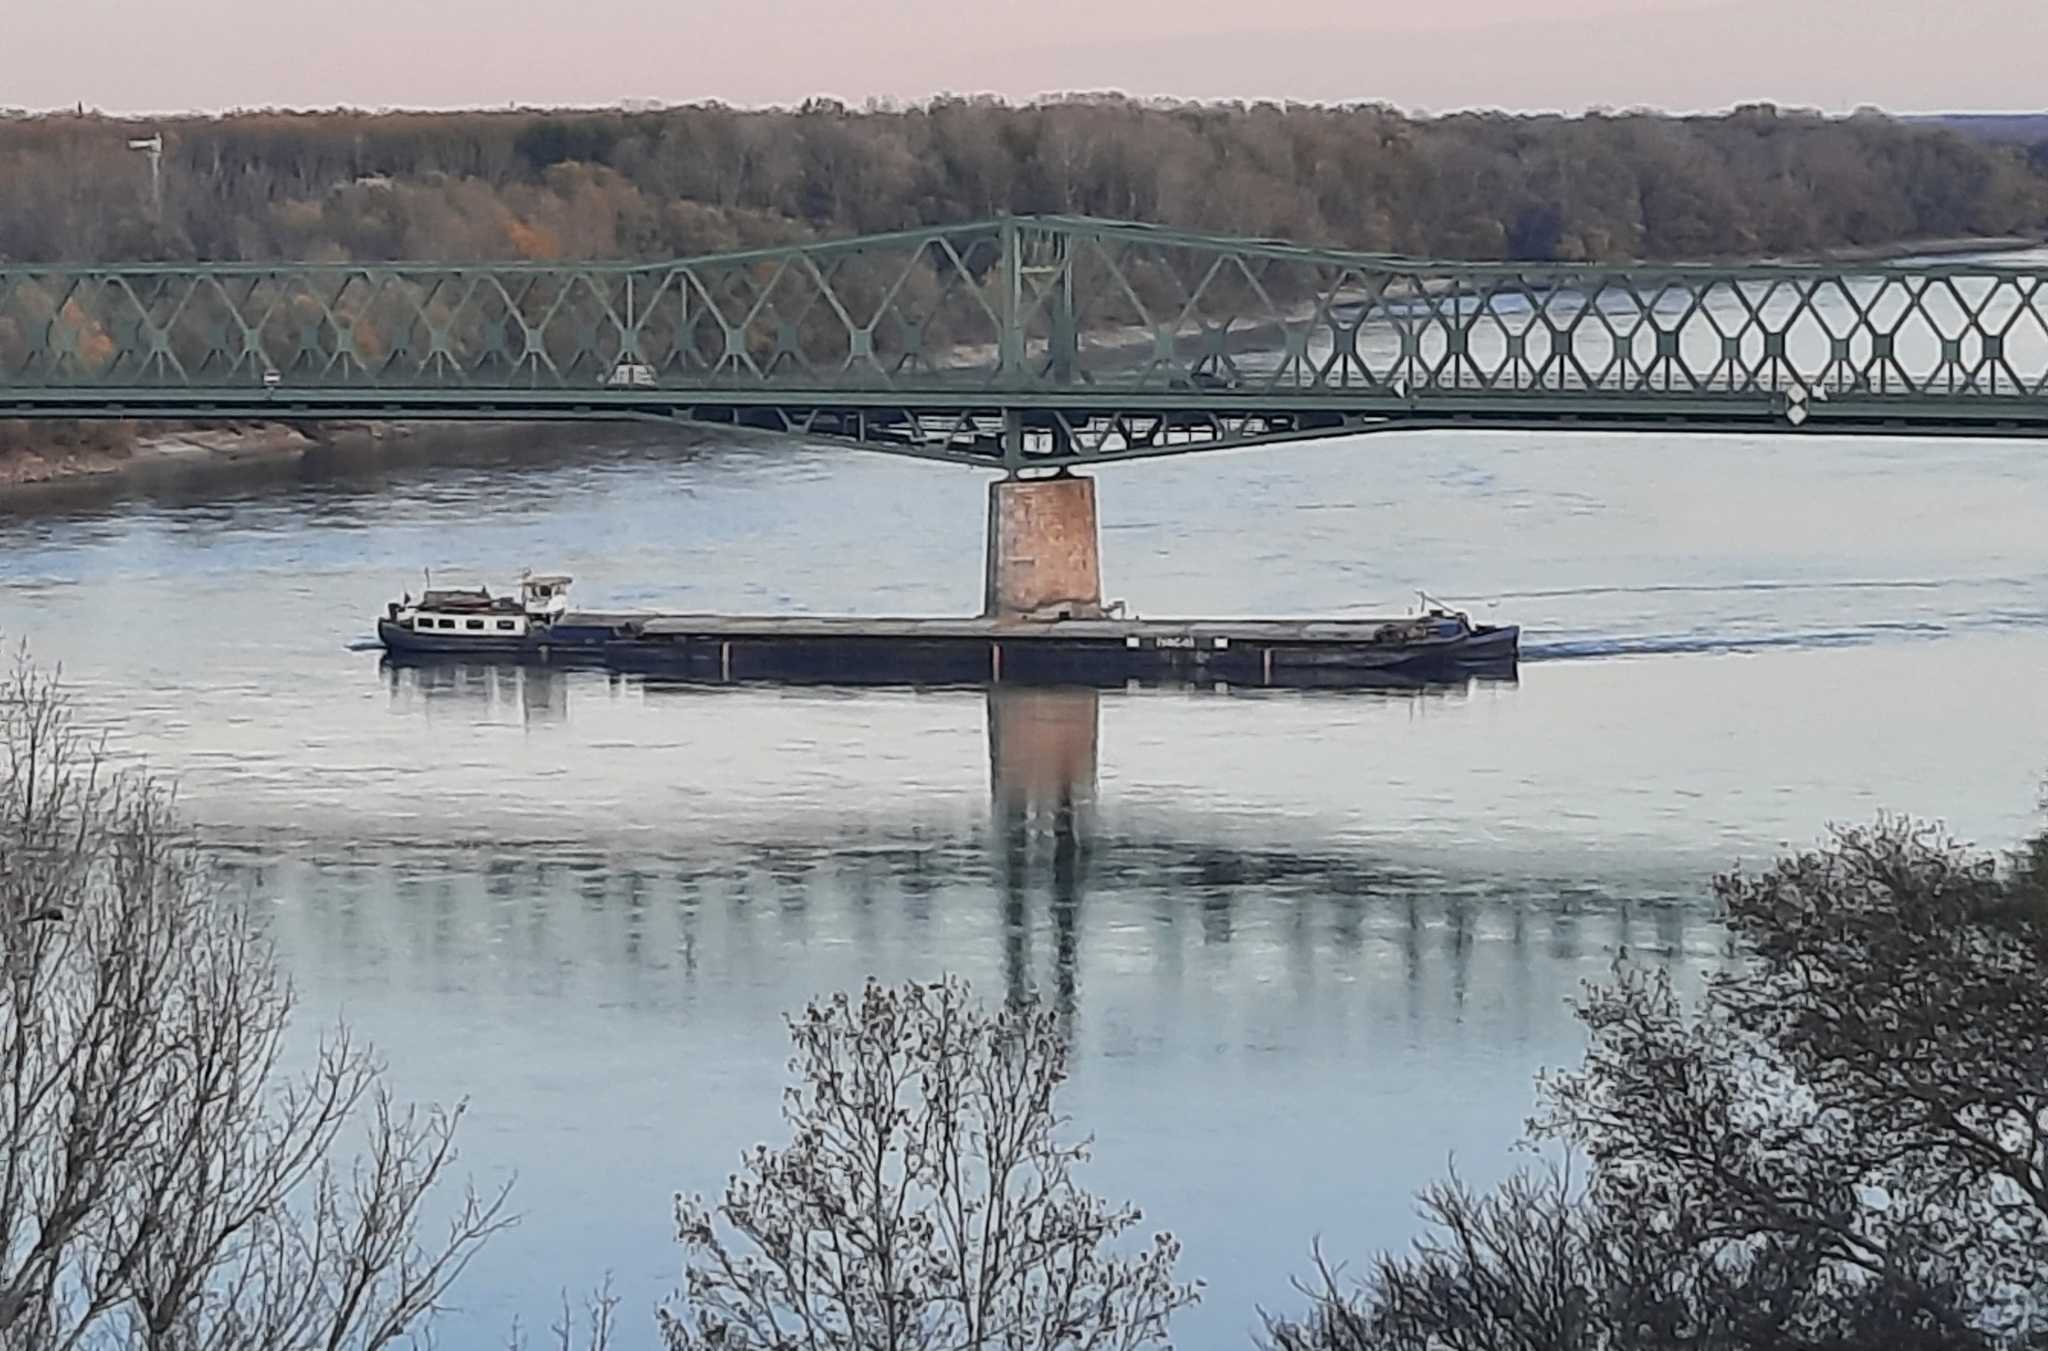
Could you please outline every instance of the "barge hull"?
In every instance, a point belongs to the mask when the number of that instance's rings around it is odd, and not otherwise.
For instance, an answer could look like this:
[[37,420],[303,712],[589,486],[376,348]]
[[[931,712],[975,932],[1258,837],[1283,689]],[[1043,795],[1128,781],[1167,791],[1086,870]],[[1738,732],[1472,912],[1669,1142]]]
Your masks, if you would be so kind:
[[541,632],[521,640],[420,632],[380,620],[379,639],[395,656],[586,666],[707,681],[834,681],[863,684],[1087,684],[1219,682],[1250,686],[1382,685],[1420,678],[1513,672],[1518,650],[1518,630],[1483,626],[1442,636],[1387,638],[1381,621],[1269,620],[1065,620],[1029,623],[966,619],[816,619],[795,617],[570,615]]

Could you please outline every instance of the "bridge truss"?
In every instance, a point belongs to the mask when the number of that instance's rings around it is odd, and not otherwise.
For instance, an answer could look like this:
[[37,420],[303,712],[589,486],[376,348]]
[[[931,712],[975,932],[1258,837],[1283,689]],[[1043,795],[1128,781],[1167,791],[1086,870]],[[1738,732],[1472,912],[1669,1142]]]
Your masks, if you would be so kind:
[[1079,217],[1021,217],[660,263],[238,264],[0,267],[0,417],[644,419],[733,425],[1014,471],[1402,428],[1554,428],[2048,436],[2048,267],[1957,262],[1856,266],[1594,266],[1435,262],[1204,235]]

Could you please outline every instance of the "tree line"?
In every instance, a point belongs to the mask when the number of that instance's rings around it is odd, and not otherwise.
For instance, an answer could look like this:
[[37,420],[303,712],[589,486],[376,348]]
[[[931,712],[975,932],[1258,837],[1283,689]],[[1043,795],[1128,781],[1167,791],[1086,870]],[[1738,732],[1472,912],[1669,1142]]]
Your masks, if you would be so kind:
[[[1078,213],[1428,257],[1600,261],[1794,255],[1956,237],[2037,236],[2048,231],[2048,162],[2026,148],[1869,112],[1837,118],[1755,104],[1713,117],[1609,112],[1574,118],[1480,113],[1415,118],[1384,106],[1145,102],[1116,96],[1066,96],[1023,105],[963,98],[855,109],[824,99],[787,109],[741,110],[710,103],[648,111],[254,112],[136,124],[90,114],[0,115],[0,262],[128,260],[652,258],[1020,213]],[[159,193],[127,138],[160,130],[165,138]]]
[[[2048,833],[2002,860],[1894,818],[1715,886],[1738,959],[1686,1001],[1656,968],[1625,962],[1580,1005],[1591,1045],[1581,1067],[1545,1081],[1532,1133],[1559,1161],[1482,1192],[1449,1180],[1423,1190],[1426,1231],[1410,1250],[1378,1255],[1356,1279],[1318,1252],[1301,1295],[1267,1319],[1264,1351],[2011,1351],[2048,1346]],[[511,1220],[505,1191],[453,1193],[458,1113],[404,1107],[383,1090],[376,1060],[338,1028],[297,1074],[282,1054],[293,998],[260,925],[212,886],[159,780],[112,766],[58,683],[23,660],[0,683],[0,1348],[123,1348],[127,1351],[376,1351],[424,1334],[470,1258]],[[1173,1314],[1201,1297],[1174,1238],[1081,1184],[1087,1141],[1061,1110],[1071,1046],[1055,1011],[1027,996],[991,1010],[954,979],[827,996],[792,1017],[781,1139],[746,1150],[720,1196],[676,1198],[680,1288],[633,1333],[607,1289],[565,1313],[550,1342],[562,1351],[659,1344],[671,1351],[784,1351],[821,1346],[879,1351],[1134,1351],[1168,1344]]]

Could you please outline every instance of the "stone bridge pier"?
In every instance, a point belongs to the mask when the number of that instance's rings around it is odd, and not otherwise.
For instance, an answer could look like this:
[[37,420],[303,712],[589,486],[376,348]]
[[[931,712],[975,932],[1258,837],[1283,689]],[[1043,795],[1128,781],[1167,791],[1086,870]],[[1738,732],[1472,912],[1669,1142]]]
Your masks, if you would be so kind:
[[1004,479],[990,484],[987,528],[984,618],[1000,621],[1100,617],[1103,613],[1099,533],[1094,479],[1062,472],[1049,477]]

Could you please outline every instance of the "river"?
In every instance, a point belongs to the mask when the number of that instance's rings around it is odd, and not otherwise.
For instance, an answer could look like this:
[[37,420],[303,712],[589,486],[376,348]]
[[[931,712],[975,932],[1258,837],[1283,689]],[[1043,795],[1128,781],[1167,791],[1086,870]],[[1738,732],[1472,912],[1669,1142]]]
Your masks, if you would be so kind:
[[1412,1192],[1451,1163],[1481,1182],[1508,1169],[1537,1071],[1577,1057],[1569,999],[1623,953],[1669,965],[1687,986],[1725,958],[1707,879],[1886,808],[1940,817],[1966,838],[2004,848],[2032,827],[2048,749],[2048,478],[2034,446],[1931,441],[1416,434],[1131,465],[1100,473],[1107,586],[1142,613],[1293,614],[1398,610],[1419,587],[1528,628],[1520,679],[1417,694],[1141,691],[1059,695],[670,687],[583,673],[386,669],[361,644],[381,603],[421,578],[568,570],[584,604],[830,612],[967,612],[977,606],[984,475],[829,449],[582,441],[570,430],[543,446],[473,452],[451,465],[295,475],[0,519],[0,633],[62,669],[113,752],[172,773],[232,892],[269,913],[311,1028],[342,1014],[378,1044],[403,1095],[470,1102],[463,1166],[485,1183],[515,1174],[523,1223],[476,1262],[439,1334],[456,1351],[499,1346],[512,1319],[544,1326],[558,1297],[612,1275],[638,1346],[653,1340],[647,1311],[677,1283],[670,1196],[717,1189],[745,1144],[777,1138],[785,1010],[865,979],[962,974],[989,996],[1027,985],[1058,1001],[1077,1052],[1068,1110],[1097,1143],[1086,1180],[1180,1235],[1208,1297],[1176,1325],[1181,1345],[1244,1346],[1260,1307],[1287,1308],[1313,1241],[1352,1261],[1413,1236]]

